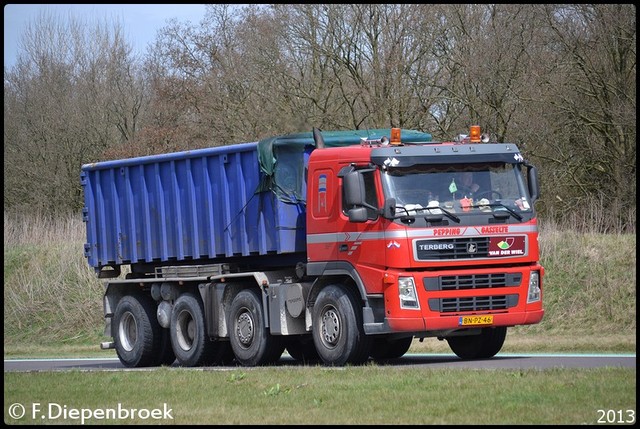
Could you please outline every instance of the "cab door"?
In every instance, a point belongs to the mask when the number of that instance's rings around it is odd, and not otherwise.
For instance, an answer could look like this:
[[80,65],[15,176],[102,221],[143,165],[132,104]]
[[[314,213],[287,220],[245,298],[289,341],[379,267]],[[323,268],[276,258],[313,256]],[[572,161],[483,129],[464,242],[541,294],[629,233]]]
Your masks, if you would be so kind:
[[[385,269],[386,262],[384,221],[379,212],[381,206],[375,179],[377,170],[370,168],[354,172],[361,177],[360,184],[356,187],[360,188],[360,197],[356,198],[360,204],[355,205],[349,201],[348,178],[344,177],[341,180],[341,200],[340,223],[343,227],[342,232],[339,236],[337,259],[348,263],[355,268],[370,292],[382,286],[381,279],[381,272]],[[350,213],[351,209],[356,211]]]

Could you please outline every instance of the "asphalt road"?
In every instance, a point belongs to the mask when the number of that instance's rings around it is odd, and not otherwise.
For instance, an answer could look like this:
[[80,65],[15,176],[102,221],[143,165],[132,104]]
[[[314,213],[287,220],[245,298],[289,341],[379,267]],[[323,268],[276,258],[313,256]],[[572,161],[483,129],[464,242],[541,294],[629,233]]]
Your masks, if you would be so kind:
[[[465,368],[488,369],[526,369],[571,368],[621,367],[636,368],[636,354],[499,354],[493,358],[484,360],[466,361],[460,359],[454,355],[444,354],[407,354],[401,358],[379,364],[398,367],[405,366],[432,368]],[[90,358],[86,359],[4,359],[4,372],[57,371],[78,370],[97,371],[150,370],[150,368],[133,369],[125,368],[117,358]],[[284,355],[274,366],[284,368],[304,365]],[[206,367],[207,370],[227,370],[237,368],[234,366]],[[204,368],[192,368],[196,370]]]

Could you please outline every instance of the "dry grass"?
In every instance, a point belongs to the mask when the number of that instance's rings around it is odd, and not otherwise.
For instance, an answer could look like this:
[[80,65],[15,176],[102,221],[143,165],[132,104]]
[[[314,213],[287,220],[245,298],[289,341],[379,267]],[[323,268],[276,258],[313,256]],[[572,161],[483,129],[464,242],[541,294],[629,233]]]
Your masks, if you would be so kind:
[[84,225],[79,217],[49,219],[43,216],[14,217],[4,214],[4,324],[5,352],[8,345],[76,343],[96,339],[103,326],[101,297],[104,289],[84,259]]
[[552,228],[544,228],[540,235],[541,259],[546,271],[545,282],[545,306],[547,310],[545,328],[549,330],[585,332],[602,337],[624,333],[636,333],[636,234],[616,234],[580,233],[569,230],[560,230]]

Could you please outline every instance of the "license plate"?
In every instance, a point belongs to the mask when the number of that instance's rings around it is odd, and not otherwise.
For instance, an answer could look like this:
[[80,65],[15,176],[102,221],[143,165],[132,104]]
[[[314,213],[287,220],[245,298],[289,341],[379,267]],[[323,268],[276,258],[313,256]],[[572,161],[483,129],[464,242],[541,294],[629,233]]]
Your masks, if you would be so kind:
[[483,316],[461,316],[459,319],[459,326],[478,325],[489,325],[493,324],[493,315],[485,315]]

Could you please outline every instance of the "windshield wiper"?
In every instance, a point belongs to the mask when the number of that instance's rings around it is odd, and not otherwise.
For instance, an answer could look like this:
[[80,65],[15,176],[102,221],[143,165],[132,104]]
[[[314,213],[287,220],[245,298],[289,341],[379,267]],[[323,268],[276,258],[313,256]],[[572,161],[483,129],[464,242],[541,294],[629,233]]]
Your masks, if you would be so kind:
[[[443,213],[449,218],[457,223],[460,223],[460,218],[456,215],[440,206],[434,206],[430,207],[423,208],[428,211],[435,210],[439,210]],[[434,214],[430,213],[425,215],[425,219],[430,222],[436,222],[442,220],[442,214]]]
[[[399,216],[402,221],[410,224],[415,222],[415,215],[410,214],[408,213],[413,212],[419,216],[417,212],[425,213],[423,214],[424,218],[429,222],[438,222],[442,220],[444,214],[449,218],[457,223],[460,223],[460,218],[456,215],[440,206],[425,207],[407,208],[403,206],[396,206],[396,209],[401,209],[406,213]],[[431,213],[432,210],[439,210],[442,212],[435,214]],[[423,212],[430,212],[426,213]]]
[[404,214],[395,215],[394,214],[393,219],[399,219],[404,223],[411,224],[415,222],[415,215],[410,215],[409,212],[411,211],[417,214],[418,210],[422,211],[424,209],[420,208],[414,208],[408,209],[403,206],[394,206],[393,210],[402,210],[406,213]]
[[[496,202],[494,203],[478,205],[474,205],[471,207],[475,208],[488,207],[499,207],[503,208],[509,213],[515,217],[518,221],[520,221],[524,218],[522,216],[507,206],[500,202]],[[495,211],[494,209],[493,213],[495,217],[501,217],[495,215],[501,212],[499,211]]]

